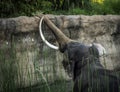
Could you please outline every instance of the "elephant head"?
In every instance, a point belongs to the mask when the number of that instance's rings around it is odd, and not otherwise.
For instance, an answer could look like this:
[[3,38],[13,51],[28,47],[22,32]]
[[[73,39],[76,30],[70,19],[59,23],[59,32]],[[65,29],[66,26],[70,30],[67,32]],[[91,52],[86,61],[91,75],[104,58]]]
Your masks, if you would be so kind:
[[[64,52],[67,44],[71,42],[75,42],[75,41],[69,38],[63,34],[61,30],[54,25],[49,19],[47,16],[43,16],[40,21],[39,28],[40,34],[43,41],[50,47],[57,50],[58,50],[59,48],[60,52]],[[45,39],[43,34],[42,31],[42,24],[43,18],[44,20],[47,25],[52,31],[52,32],[54,35],[59,45],[58,47],[51,44]]]
[[[61,50],[59,51],[63,53],[66,49],[67,44],[74,42],[72,43],[74,43],[78,42],[76,41],[71,39],[64,35],[62,31],[51,22],[47,16],[43,16],[40,21],[39,27],[40,35],[43,41],[50,47],[57,50]],[[59,46],[55,46],[49,43],[45,38],[42,32],[42,26],[43,18],[44,20],[48,27],[49,27],[56,38],[57,42],[58,42]],[[105,49],[102,45],[97,43],[94,43],[87,46],[91,47],[92,45],[98,49],[99,53],[100,56],[104,54],[106,54],[106,50]]]

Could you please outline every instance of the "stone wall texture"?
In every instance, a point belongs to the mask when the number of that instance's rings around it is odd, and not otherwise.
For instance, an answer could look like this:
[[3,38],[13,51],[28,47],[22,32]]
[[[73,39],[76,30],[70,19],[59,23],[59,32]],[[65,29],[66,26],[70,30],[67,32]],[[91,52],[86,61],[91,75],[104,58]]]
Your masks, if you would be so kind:
[[[39,33],[39,29],[38,27],[41,16],[28,17],[22,16],[21,17],[4,19],[0,19],[0,72],[0,90],[4,89],[4,85],[10,85],[7,80],[7,79],[12,81],[14,85],[18,88],[23,87],[27,87],[33,85],[35,85],[42,82],[45,82],[45,78],[48,81],[53,82],[54,80],[61,79],[69,79],[61,64],[62,59],[63,55],[57,51],[53,50],[45,45],[41,39]],[[120,16],[118,15],[95,15],[91,16],[79,15],[48,15],[48,16],[52,22],[54,22],[56,26],[62,30],[65,35],[82,43],[89,44],[94,42],[102,44],[105,48],[107,52],[106,56],[100,58],[101,62],[104,66],[107,69],[120,71]],[[56,42],[55,38],[48,27],[43,22],[43,32],[45,36],[48,41],[54,44],[56,44]]]

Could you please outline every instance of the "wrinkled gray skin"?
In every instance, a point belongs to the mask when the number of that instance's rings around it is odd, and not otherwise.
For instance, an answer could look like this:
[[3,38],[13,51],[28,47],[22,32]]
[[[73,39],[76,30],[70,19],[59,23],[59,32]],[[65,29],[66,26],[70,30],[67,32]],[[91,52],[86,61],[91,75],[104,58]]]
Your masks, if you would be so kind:
[[100,64],[99,59],[99,54],[98,50],[95,46],[91,46],[91,47],[85,45],[77,42],[72,42],[68,44],[67,43],[66,50],[63,52],[65,53],[67,57],[66,58],[68,59],[63,60],[63,64],[64,68],[68,70],[68,74],[73,76],[74,85],[73,92],[120,92],[119,88],[120,84],[120,79],[116,76],[112,74],[112,71],[104,69],[104,67]]
[[[78,59],[78,60],[75,61],[81,61],[79,59],[82,58],[80,59],[87,58],[91,55],[92,57],[92,55],[96,57],[97,60],[99,58],[99,54],[98,50],[94,45],[90,46],[86,45],[76,42],[75,43],[71,43],[67,45],[67,48],[64,52],[64,57],[62,63],[64,67],[64,68],[70,77],[74,77],[73,74],[74,65],[73,67],[74,63],[73,65],[74,62],[72,62],[73,60]],[[83,55],[83,52],[87,52],[85,53]],[[80,50],[82,51],[79,51]]]
[[[93,46],[87,46],[83,44],[77,42],[73,43],[74,42],[70,43],[69,43],[66,48],[67,48],[64,52],[64,57],[63,62],[62,62],[64,67],[68,74],[70,76],[74,77],[72,73],[73,73],[74,65],[73,67],[74,63],[79,61],[83,61],[83,59],[88,59],[88,58],[91,54],[91,57],[93,53],[94,55],[96,58],[96,59],[99,58],[99,54],[97,48]],[[80,62],[81,64],[80,63],[79,67],[84,63],[86,62]],[[73,62],[74,60],[75,62]]]

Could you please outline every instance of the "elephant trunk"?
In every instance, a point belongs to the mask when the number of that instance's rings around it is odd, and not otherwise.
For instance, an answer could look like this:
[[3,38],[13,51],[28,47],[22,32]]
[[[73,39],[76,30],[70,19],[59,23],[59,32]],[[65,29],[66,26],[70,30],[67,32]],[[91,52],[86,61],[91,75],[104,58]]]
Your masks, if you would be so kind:
[[65,48],[66,50],[66,45],[72,41],[74,40],[72,40],[65,35],[63,33],[60,29],[55,26],[57,25],[55,25],[51,22],[47,16],[44,16],[44,20],[47,25],[52,31],[52,32],[54,35],[59,45],[59,50],[62,52],[64,52]]

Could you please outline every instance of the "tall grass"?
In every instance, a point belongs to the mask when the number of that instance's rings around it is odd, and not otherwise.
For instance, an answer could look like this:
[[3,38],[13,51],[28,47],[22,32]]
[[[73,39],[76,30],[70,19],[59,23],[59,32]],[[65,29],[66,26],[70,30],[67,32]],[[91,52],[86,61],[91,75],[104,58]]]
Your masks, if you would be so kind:
[[15,55],[13,50],[11,49],[3,49],[1,50],[0,51],[0,67],[1,65],[0,70],[0,91],[7,92],[11,92],[15,91],[16,86],[15,88],[16,84],[15,86],[15,79],[14,81],[15,76],[14,76],[16,73],[15,66],[16,68],[15,63]]
[[[50,53],[53,53],[53,50],[50,50],[46,48],[45,47],[42,53],[35,52],[36,50],[36,48],[28,47],[27,48],[21,45],[22,44],[18,36],[16,39],[16,36],[15,36],[12,41],[13,41],[12,47],[7,47],[3,46],[3,48],[0,48],[0,92],[57,92],[66,92],[67,89],[68,91],[68,86],[66,86],[68,83],[68,81],[64,80],[65,79],[61,77],[60,80],[58,77],[56,68],[55,55]],[[38,77],[34,80],[33,79],[31,75],[31,71],[33,71],[33,69],[29,69],[29,71],[28,72],[28,67],[25,62],[31,61],[31,59],[34,64],[35,72],[34,72],[35,74],[34,75]],[[26,79],[28,82],[29,80],[30,85],[26,87],[22,86],[26,83]],[[37,80],[38,81],[37,84],[33,85],[32,82]],[[26,67],[21,66],[20,63],[22,63],[26,65]],[[39,54],[43,55],[42,56],[42,58],[38,57],[40,56]],[[24,77],[24,73],[26,73],[25,75],[27,75],[27,80],[26,77],[26,76]],[[21,49],[17,50],[18,48],[15,47],[20,46],[18,47]],[[27,69],[22,69],[22,68],[26,68]],[[23,44],[23,45],[27,46],[24,44]],[[62,70],[61,73],[62,75]],[[23,70],[20,70],[21,69]],[[26,71],[23,71],[24,70]]]
[[[2,49],[0,47],[0,66],[1,64],[0,71],[0,92],[1,90],[4,92],[67,92],[72,91],[73,85],[72,81],[67,81],[61,76],[61,78],[58,77],[56,68],[57,64],[55,60],[55,57],[57,56],[54,55],[55,51],[47,48],[48,47],[43,46],[42,51],[38,53],[33,51],[36,51],[36,46],[35,48],[29,47],[25,48],[21,47],[19,53],[21,53],[21,55],[19,59],[22,61],[28,60],[28,61],[32,60],[33,64],[34,62],[35,72],[33,72],[37,75],[37,79],[39,82],[38,84],[34,85],[32,85],[32,84],[27,87],[24,87],[20,85],[19,88],[17,87],[16,83],[20,81],[21,83],[25,83],[26,81],[26,79],[21,80],[17,80],[17,82],[15,82],[15,78],[18,77],[22,77],[20,78],[24,77],[19,75],[19,74],[16,73],[20,72],[24,72],[16,69],[20,68],[20,66],[16,65],[16,61],[17,63],[18,61],[16,57],[16,53],[17,53],[14,47],[16,47],[16,44],[14,44],[12,48],[7,48],[9,47]],[[34,81],[31,77],[31,73],[29,71],[28,74],[27,79],[31,81],[31,80]],[[107,86],[108,84],[109,79],[106,77],[105,76],[106,84]],[[62,74],[62,71],[60,69],[59,75],[63,75]],[[18,39],[14,38],[12,39],[16,39],[12,41],[16,43],[15,40],[18,41]],[[28,36],[23,35],[23,37],[25,37],[26,38]],[[95,72],[97,76],[98,74],[99,76],[98,72]],[[88,78],[90,73],[91,72],[88,72]],[[79,86],[81,87],[81,80]],[[23,44],[20,42],[17,43],[21,43],[17,45]],[[21,59],[24,55],[25,58]],[[32,52],[33,53],[34,52],[35,53],[31,55]],[[90,66],[88,65],[88,67],[92,67]],[[27,66],[24,68],[28,68]],[[94,81],[93,77],[92,80],[93,81]],[[37,50],[41,50],[41,47],[40,49]],[[61,65],[60,68],[62,68]],[[29,70],[32,71],[32,70],[33,69]],[[100,80],[97,81],[100,82]],[[40,56],[41,53],[41,58]],[[18,36],[17,38],[19,38]],[[24,43],[23,45],[25,45]],[[91,90],[90,88],[89,90]],[[30,52],[31,50],[31,53]],[[24,54],[25,53],[27,54]]]

